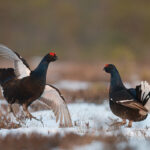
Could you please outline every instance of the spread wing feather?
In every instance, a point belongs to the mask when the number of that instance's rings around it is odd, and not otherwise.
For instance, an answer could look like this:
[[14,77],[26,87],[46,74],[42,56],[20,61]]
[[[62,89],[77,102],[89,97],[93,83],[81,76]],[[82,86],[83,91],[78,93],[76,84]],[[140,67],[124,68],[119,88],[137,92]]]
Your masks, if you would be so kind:
[[56,117],[56,123],[60,118],[60,126],[67,127],[72,127],[72,122],[68,108],[66,103],[64,99],[61,95],[59,91],[54,87],[50,85],[46,85],[45,88],[45,89],[42,95],[39,99],[39,101],[43,103],[48,106],[48,108],[52,109]]
[[7,47],[1,44],[0,45],[0,56],[1,56],[14,61],[15,72],[17,77],[20,79],[24,77],[29,76],[31,71],[28,64],[27,63],[20,55]]

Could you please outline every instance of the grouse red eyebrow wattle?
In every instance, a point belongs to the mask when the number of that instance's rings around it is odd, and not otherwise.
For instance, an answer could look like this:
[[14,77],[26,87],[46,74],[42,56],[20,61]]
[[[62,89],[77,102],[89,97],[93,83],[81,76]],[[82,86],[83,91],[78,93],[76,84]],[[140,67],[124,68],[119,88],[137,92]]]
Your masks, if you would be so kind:
[[105,67],[108,67],[109,65],[110,64],[106,64]]
[[57,54],[52,52],[51,52],[49,53],[51,56],[55,56]]

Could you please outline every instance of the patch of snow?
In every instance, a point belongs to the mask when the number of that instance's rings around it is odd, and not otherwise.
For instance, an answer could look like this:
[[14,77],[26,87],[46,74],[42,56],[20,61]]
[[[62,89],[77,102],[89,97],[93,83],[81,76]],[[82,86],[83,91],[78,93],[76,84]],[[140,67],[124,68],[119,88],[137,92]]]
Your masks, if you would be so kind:
[[67,80],[61,80],[63,81],[59,81],[59,82],[55,84],[55,86],[61,89],[64,89],[72,91],[83,90],[84,90],[88,89],[91,84],[88,82],[81,81]]
[[149,150],[150,148],[150,141],[143,138],[144,139],[135,139],[131,138],[129,141],[129,145],[133,147],[134,149],[139,150],[143,149],[144,150]]
[[0,105],[4,104],[7,105],[8,104],[6,100],[0,100]]
[[63,135],[71,132],[83,135],[87,133],[91,133],[96,135],[100,135],[103,133],[100,131],[104,131],[106,135],[118,134],[121,131],[125,136],[130,137],[128,138],[133,137],[137,139],[143,137],[143,138],[148,137],[149,139],[150,135],[150,116],[148,116],[146,120],[139,122],[137,122],[133,123],[133,127],[131,128],[127,128],[126,125],[121,127],[120,130],[118,130],[110,129],[110,124],[112,124],[113,120],[120,119],[111,113],[109,106],[107,99],[103,104],[100,105],[88,103],[79,103],[69,104],[68,106],[74,126],[71,128],[61,128],[59,127],[59,123],[60,122],[56,123],[55,117],[52,111],[46,110],[35,112],[31,114],[39,119],[42,118],[43,124],[39,121],[35,120],[34,119],[30,120],[29,119],[25,120],[25,124],[22,125],[22,128],[16,129],[9,129],[11,130],[1,129],[0,132],[0,136],[5,136],[8,134],[19,134],[23,133],[30,134],[30,133],[35,132],[45,135],[53,135],[57,133],[59,133]]
[[74,148],[74,150],[102,150],[103,148],[103,144],[101,142],[97,142],[95,141],[90,144],[84,146],[80,146],[79,148],[79,146]]

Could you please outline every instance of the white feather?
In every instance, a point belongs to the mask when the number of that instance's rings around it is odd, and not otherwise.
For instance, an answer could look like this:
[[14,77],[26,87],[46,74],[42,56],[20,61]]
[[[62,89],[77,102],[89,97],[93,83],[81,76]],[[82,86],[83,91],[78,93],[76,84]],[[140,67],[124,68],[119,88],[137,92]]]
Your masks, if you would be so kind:
[[21,60],[19,58],[12,50],[5,46],[1,44],[0,45],[0,55],[3,57],[13,60],[19,60],[17,61]]
[[145,99],[145,98],[149,98],[148,99],[145,105],[144,106],[150,113],[150,95],[149,97],[150,90],[150,86],[148,82],[144,81],[142,81],[141,84],[141,99],[142,103]]
[[124,103],[133,101],[135,100],[130,99],[132,100],[124,100],[116,101],[116,103]]
[[39,101],[43,102],[46,105],[53,110],[54,113],[56,117],[56,123],[59,119],[60,121],[60,126],[70,127],[72,126],[72,122],[69,111],[67,105],[64,100],[60,94],[55,88],[48,85],[47,86],[46,84],[45,89],[42,95],[39,99]]
[[25,66],[27,65],[23,65],[25,64],[21,61],[14,61],[15,71],[15,72],[19,79],[23,78],[30,75],[31,71],[30,69]]
[[0,45],[0,56],[7,58],[14,61],[15,72],[17,77],[20,79],[24,77],[29,76],[31,71],[23,62],[21,58],[23,57],[21,57],[19,58],[16,53],[7,47],[1,44]]

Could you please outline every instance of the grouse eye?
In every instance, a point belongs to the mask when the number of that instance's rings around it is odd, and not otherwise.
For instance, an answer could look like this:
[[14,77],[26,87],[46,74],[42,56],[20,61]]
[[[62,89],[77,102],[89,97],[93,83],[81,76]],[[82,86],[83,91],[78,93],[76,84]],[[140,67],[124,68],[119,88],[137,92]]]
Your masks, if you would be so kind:
[[50,52],[49,55],[51,56],[55,56],[56,54],[57,53]]

